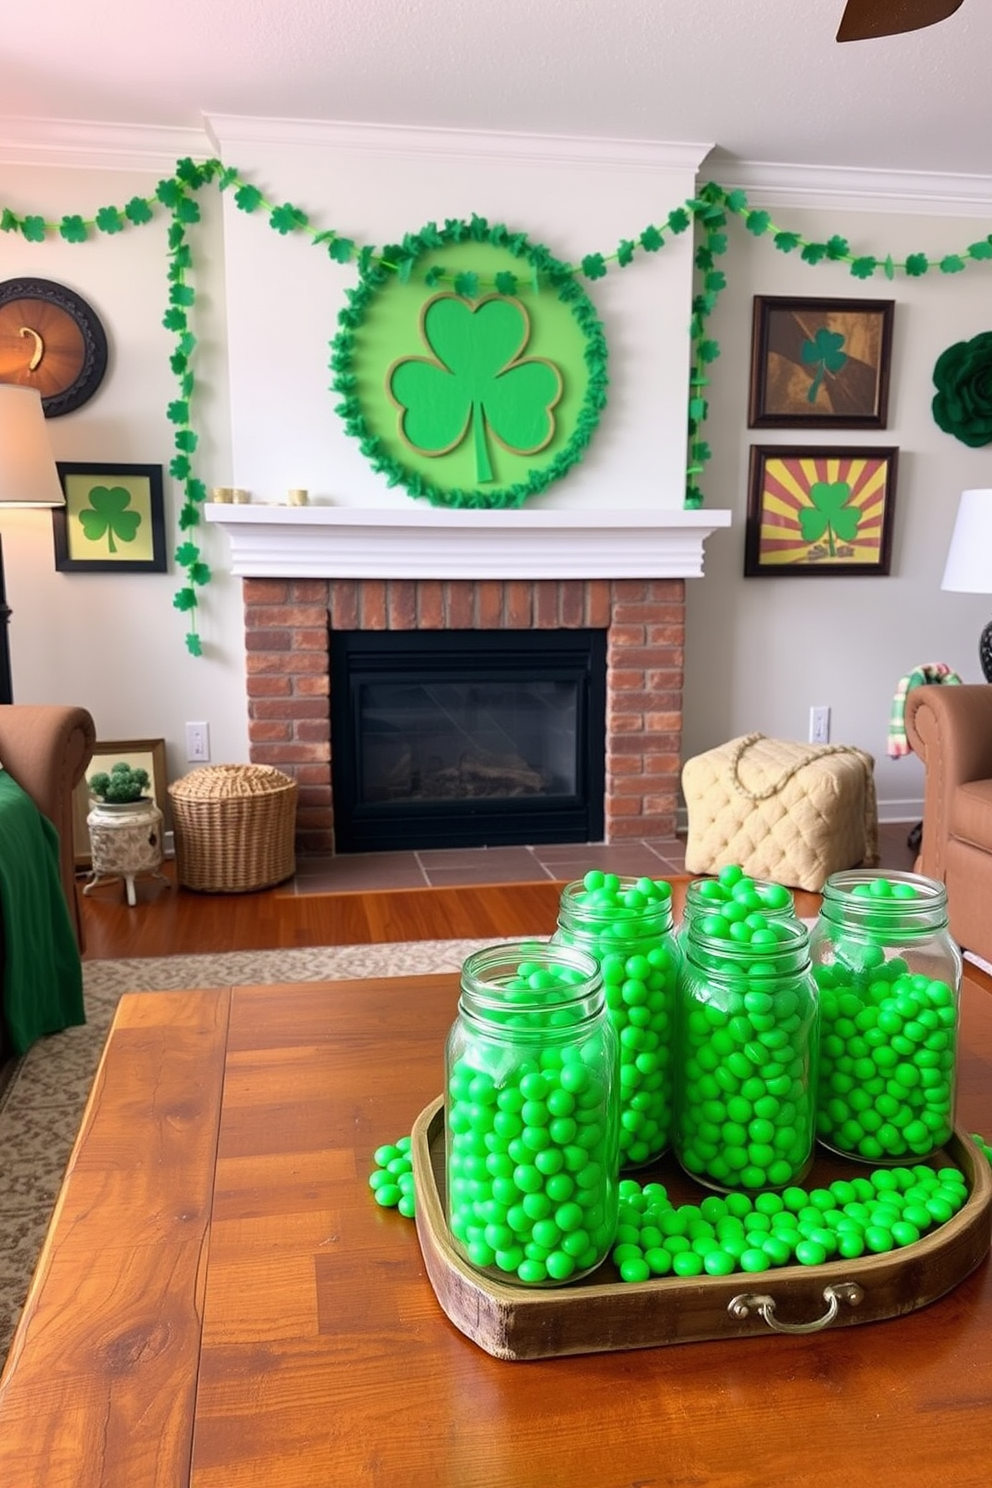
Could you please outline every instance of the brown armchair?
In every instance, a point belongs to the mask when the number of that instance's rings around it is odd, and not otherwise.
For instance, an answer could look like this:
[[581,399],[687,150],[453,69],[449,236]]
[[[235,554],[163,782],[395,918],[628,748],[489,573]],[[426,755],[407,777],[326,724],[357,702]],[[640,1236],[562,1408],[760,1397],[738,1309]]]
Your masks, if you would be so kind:
[[94,721],[88,711],[78,706],[13,704],[0,705],[0,764],[31,798],[58,831],[60,842],[60,872],[71,920],[81,949],[83,944],[82,923],[76,887],[73,836],[73,792],[91,760],[96,740]]
[[910,746],[926,765],[921,849],[916,870],[946,884],[951,932],[962,947],[992,962],[992,685],[926,686],[911,689],[906,700],[905,723]]

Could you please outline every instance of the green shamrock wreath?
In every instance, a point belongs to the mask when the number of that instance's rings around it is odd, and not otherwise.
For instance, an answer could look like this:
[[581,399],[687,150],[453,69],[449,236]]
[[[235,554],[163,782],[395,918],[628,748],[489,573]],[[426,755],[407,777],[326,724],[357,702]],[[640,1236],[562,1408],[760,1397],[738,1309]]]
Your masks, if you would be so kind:
[[968,342],[958,342],[945,350],[934,365],[933,380],[938,390],[932,401],[933,416],[939,427],[970,447],[982,447],[992,442],[992,330],[978,334]]
[[607,356],[604,329],[574,270],[520,234],[475,216],[428,226],[359,265],[360,282],[340,314],[330,362],[334,389],[343,396],[336,410],[373,467],[414,496],[441,507],[516,508],[565,474],[584,454],[606,404]]

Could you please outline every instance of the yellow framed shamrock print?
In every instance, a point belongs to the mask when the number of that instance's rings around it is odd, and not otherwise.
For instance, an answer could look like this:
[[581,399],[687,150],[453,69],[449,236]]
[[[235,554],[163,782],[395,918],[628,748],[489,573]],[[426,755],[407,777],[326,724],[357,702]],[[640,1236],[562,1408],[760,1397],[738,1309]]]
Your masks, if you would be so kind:
[[165,572],[166,564],[162,467],[158,465],[56,462],[65,498],[65,507],[52,509],[56,568],[60,572]]
[[752,446],[748,506],[745,534],[745,576],[888,575],[891,558],[897,458],[897,448],[788,448],[780,446]]

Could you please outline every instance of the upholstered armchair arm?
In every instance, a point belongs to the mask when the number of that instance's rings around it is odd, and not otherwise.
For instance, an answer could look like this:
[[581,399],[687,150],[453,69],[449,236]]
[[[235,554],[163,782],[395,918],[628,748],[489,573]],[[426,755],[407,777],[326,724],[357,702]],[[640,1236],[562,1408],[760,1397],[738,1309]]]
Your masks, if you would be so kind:
[[72,832],[74,788],[84,774],[93,754],[96,736],[93,718],[85,708],[69,705],[45,705],[13,704],[0,706],[0,763],[56,827],[60,838],[60,872],[72,920],[81,944],[81,924],[75,887],[75,868]]
[[909,744],[925,764],[923,835],[918,865],[920,872],[943,881],[951,799],[957,786],[970,781],[992,779],[992,685],[925,685],[911,690],[906,700],[905,721]]

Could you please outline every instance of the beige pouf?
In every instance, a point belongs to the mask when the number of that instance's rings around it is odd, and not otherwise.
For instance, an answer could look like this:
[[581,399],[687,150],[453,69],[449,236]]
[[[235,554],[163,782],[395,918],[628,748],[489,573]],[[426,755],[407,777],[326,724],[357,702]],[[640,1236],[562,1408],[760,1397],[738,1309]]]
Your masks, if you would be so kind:
[[259,765],[221,765],[198,768],[168,787],[174,826],[178,881],[183,887],[209,892],[243,892],[265,888],[283,881],[295,873],[295,826],[298,783],[274,767]]
[[874,866],[878,860],[878,830],[873,758],[862,750],[846,745],[808,745],[750,734],[688,760],[682,769],[682,786],[688,814],[686,872],[712,874],[731,864],[739,864],[747,875],[817,892],[831,873],[861,865]]

